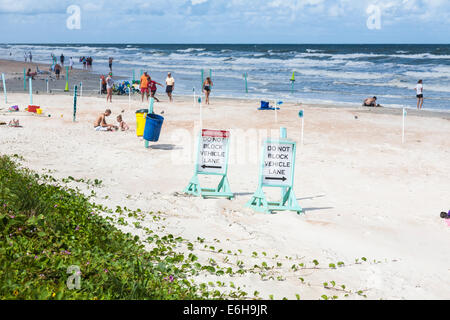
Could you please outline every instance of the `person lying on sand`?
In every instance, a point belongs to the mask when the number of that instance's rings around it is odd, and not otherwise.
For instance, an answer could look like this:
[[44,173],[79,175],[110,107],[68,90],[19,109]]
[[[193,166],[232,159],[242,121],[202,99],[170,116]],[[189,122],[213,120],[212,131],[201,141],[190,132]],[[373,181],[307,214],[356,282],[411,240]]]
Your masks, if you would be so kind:
[[124,122],[121,115],[118,115],[117,118],[117,120],[119,124],[119,128],[121,131],[125,131],[129,130],[129,126]]
[[34,81],[34,77],[38,74],[35,72],[31,72],[31,68],[30,70],[29,68],[26,74],[27,77],[31,77]]
[[377,103],[376,105],[377,97],[373,96],[375,97],[365,99],[363,105],[363,106],[374,107],[380,107],[379,103],[378,105]]
[[94,127],[95,131],[107,131],[118,130],[118,127],[113,125],[109,124],[106,123],[106,117],[110,116],[111,114],[111,110],[109,109],[107,109],[104,113],[100,114],[94,123]]

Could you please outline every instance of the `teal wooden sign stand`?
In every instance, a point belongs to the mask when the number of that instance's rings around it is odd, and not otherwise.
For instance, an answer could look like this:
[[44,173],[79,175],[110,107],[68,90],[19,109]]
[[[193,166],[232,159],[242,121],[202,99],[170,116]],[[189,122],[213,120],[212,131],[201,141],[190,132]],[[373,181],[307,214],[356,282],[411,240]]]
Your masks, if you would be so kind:
[[[277,211],[293,211],[300,214],[304,211],[298,203],[293,189],[295,166],[296,143],[286,139],[286,129],[281,127],[281,138],[278,140],[269,139],[264,142],[261,159],[258,188],[246,206],[256,211],[264,213],[271,214]],[[281,201],[273,202],[268,201],[262,187],[272,187],[281,188]]]
[[[198,149],[195,172],[193,177],[184,191],[187,194],[205,198],[212,197],[224,197],[229,199],[233,199],[234,195],[231,190],[227,176],[228,168],[229,141],[230,133],[227,131],[211,130],[203,129],[199,135],[198,144]],[[216,175],[222,177],[217,187],[218,188],[201,188],[198,176],[199,174],[206,175]]]

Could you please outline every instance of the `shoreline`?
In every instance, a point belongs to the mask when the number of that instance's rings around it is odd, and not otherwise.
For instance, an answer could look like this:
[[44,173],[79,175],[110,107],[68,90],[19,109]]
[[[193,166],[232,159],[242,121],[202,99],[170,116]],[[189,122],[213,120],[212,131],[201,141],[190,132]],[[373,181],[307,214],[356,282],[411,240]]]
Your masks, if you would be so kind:
[[[70,86],[69,93],[64,92],[65,82],[65,70],[63,69],[60,80],[56,80],[54,74],[50,75],[49,80],[50,94],[72,95],[72,84],[83,82],[83,96],[100,97],[99,92],[99,79],[101,74],[95,71],[85,70],[75,68],[70,72],[69,79]],[[39,63],[27,63],[15,60],[4,59],[0,59],[0,72],[5,72],[6,80],[7,93],[28,93],[23,90],[23,74],[22,69],[28,67],[33,66],[32,71],[35,71],[37,65],[43,71],[47,71],[51,64]],[[325,108],[348,109],[357,112],[376,114],[388,114],[401,115],[403,109],[394,107],[382,107],[378,108],[358,106],[342,103],[335,104],[319,103],[308,103],[296,102],[287,100],[283,105],[290,106],[295,105],[300,107],[307,106],[317,108]],[[419,111],[413,108],[406,108],[409,116],[430,117],[444,118],[450,120],[450,110],[439,110],[423,109]],[[245,93],[238,97],[216,96],[212,94],[211,99],[218,102],[229,101],[243,101],[246,103],[255,105],[255,109],[259,107],[261,99],[245,97]],[[48,75],[37,75],[33,83],[33,90],[40,95],[46,95],[46,79]],[[188,101],[193,97],[190,95],[178,95],[174,91],[174,98],[183,101]],[[167,99],[164,90],[161,90],[158,97],[162,98],[163,100]],[[114,79],[126,79],[126,76],[114,75]],[[128,99],[128,96],[113,95],[114,98],[119,99],[122,97]],[[0,89],[0,95],[3,95],[3,90]],[[0,88],[4,85],[0,83]],[[134,97],[138,96],[134,93]]]

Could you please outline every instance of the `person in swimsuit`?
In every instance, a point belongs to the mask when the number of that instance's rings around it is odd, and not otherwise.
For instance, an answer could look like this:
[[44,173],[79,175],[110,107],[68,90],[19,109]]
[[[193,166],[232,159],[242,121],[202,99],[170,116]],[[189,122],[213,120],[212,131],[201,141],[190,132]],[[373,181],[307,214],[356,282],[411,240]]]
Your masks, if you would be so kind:
[[107,86],[107,101],[108,103],[108,99],[112,104],[112,92],[114,84],[114,80],[112,78],[112,73],[110,73],[107,78],[106,80]]
[[109,124],[106,123],[106,117],[110,116],[111,114],[111,110],[109,109],[108,108],[105,112],[99,115],[94,123],[94,127],[95,131],[107,131],[118,130],[118,127],[113,125]]
[[156,85],[163,87],[163,85],[159,83],[155,82],[157,81],[152,81],[151,77],[149,75],[148,78],[148,86],[151,93],[151,97],[155,99],[158,103],[159,102],[161,101],[155,96],[157,89]]
[[203,90],[205,94],[205,103],[208,104],[209,104],[209,97],[213,84],[210,78],[211,77],[207,77],[203,84]]
[[166,92],[169,98],[170,102],[174,101],[173,100],[172,97],[172,93],[174,89],[174,85],[175,81],[170,72],[169,72],[167,77],[166,80]]
[[59,80],[61,71],[61,66],[58,64],[56,64],[55,67],[54,67],[57,80]]
[[416,86],[415,91],[416,89],[416,96],[418,100],[417,103],[417,108],[418,110],[422,109],[423,104],[424,100],[423,93],[423,81],[421,80],[419,80],[417,85]]

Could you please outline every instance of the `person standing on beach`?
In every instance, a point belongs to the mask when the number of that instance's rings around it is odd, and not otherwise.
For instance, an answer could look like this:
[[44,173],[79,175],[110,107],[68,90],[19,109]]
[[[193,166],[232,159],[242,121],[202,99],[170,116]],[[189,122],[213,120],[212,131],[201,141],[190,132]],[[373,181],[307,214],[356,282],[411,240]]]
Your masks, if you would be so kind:
[[60,59],[61,65],[64,66],[64,62],[65,58],[63,54],[61,54]]
[[24,57],[25,63],[26,63],[28,59],[28,55],[25,51],[24,56]]
[[424,99],[423,96],[423,81],[421,80],[419,80],[417,85],[416,86],[415,91],[416,89],[416,96],[418,100],[417,103],[417,108],[418,110],[422,109]]
[[71,56],[69,60],[70,70],[73,70],[73,66],[74,64],[73,59]]
[[112,92],[114,84],[114,80],[112,78],[112,73],[110,73],[107,78],[106,80],[107,86],[107,101],[108,103],[108,99],[112,104]]
[[55,68],[56,79],[59,80],[61,71],[61,66],[58,64],[56,64],[54,70]]
[[203,90],[205,94],[205,103],[208,104],[209,104],[209,97],[213,84],[210,77],[207,77],[203,84]]
[[109,64],[110,72],[112,72],[112,67],[113,59],[111,56],[109,59]]
[[173,100],[172,97],[172,93],[174,89],[174,85],[175,83],[174,79],[169,71],[167,78],[166,79],[166,92],[169,98],[170,102],[174,101]]
[[148,75],[147,72],[143,72],[145,73],[141,76],[140,83],[140,88],[141,92],[142,102],[144,101],[144,95],[146,92],[147,99],[148,101],[149,97],[148,79]]
[[29,54],[29,58],[31,64],[32,62],[32,54],[30,50]]

